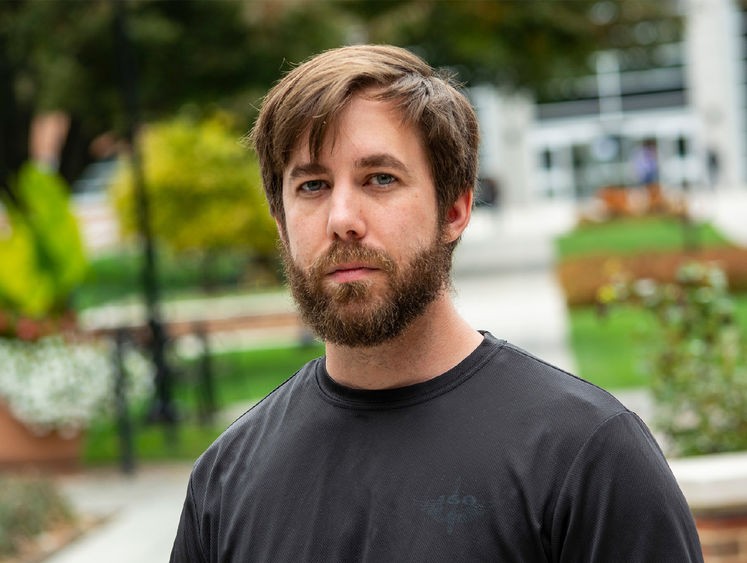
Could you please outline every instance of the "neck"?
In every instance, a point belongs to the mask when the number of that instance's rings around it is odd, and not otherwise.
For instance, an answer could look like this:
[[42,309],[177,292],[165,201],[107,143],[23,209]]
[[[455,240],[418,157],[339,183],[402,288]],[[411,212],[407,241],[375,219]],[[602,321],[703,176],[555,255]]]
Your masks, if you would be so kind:
[[349,347],[326,343],[326,369],[332,379],[347,387],[365,389],[381,389],[401,387],[429,380],[453,368],[471,353],[483,339],[482,335],[468,325],[458,313],[447,293],[443,292],[432,304],[395,339],[376,346],[366,347]]

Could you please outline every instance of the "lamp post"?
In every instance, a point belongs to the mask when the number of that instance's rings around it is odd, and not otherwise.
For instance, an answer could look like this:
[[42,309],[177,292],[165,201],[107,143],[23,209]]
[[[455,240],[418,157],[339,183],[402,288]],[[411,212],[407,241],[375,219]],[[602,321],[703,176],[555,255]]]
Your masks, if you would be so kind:
[[135,65],[131,43],[127,31],[123,4],[125,0],[112,0],[114,12],[113,20],[115,45],[118,61],[120,87],[125,107],[125,115],[126,139],[130,147],[130,157],[132,167],[138,226],[144,250],[144,258],[142,272],[142,280],[146,306],[148,328],[150,332],[153,360],[156,370],[155,380],[156,392],[154,402],[148,415],[149,420],[173,424],[177,418],[172,396],[172,377],[165,358],[166,336],[161,319],[159,307],[159,292],[156,268],[156,254],[151,227],[149,203],[146,191],[141,157],[135,133],[138,123]]

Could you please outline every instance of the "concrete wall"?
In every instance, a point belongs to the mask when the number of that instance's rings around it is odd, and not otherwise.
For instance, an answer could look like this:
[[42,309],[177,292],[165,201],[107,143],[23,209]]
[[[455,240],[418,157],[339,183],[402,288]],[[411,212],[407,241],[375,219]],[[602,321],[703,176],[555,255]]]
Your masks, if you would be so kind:
[[490,86],[475,86],[470,91],[470,97],[478,115],[481,129],[480,166],[480,178],[492,178],[499,186],[501,203],[509,205],[525,203],[537,197],[532,193],[535,164],[531,143],[531,134],[534,124],[534,102],[526,94],[500,91]]
[[744,60],[741,51],[742,17],[733,0],[688,0],[686,13],[685,42],[688,63],[687,67],[690,96],[690,101],[698,120],[697,136],[700,142],[703,158],[707,165],[710,155],[717,157],[719,170],[716,185],[728,187],[743,184],[747,179],[745,168],[747,125],[745,121],[745,82],[743,70]]

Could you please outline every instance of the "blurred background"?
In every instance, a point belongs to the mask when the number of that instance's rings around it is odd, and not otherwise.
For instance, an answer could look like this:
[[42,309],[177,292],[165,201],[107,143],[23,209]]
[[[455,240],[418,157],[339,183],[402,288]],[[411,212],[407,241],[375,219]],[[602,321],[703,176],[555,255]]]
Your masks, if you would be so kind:
[[747,561],[747,355],[747,50],[747,4],[739,0],[59,0],[3,0],[0,4],[0,561],[160,561],[168,557],[192,462],[228,424],[307,362],[325,351],[299,324],[277,257],[275,228],[265,203],[256,159],[244,141],[267,89],[296,64],[327,48],[366,42],[399,44],[455,75],[477,112],[481,126],[480,169],[473,220],[454,256],[454,289],[456,305],[470,322],[614,393],[655,431],[696,516],[707,561]]

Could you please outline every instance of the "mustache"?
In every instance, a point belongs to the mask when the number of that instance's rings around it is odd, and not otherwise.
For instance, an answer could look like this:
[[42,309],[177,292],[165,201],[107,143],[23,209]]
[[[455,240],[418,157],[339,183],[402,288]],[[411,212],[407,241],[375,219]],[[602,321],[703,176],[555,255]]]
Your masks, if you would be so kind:
[[363,262],[381,270],[388,274],[394,274],[398,266],[388,253],[382,250],[371,248],[357,242],[344,242],[336,239],[325,253],[316,258],[309,269],[309,274],[312,279],[321,279],[329,269],[339,264],[349,262]]

